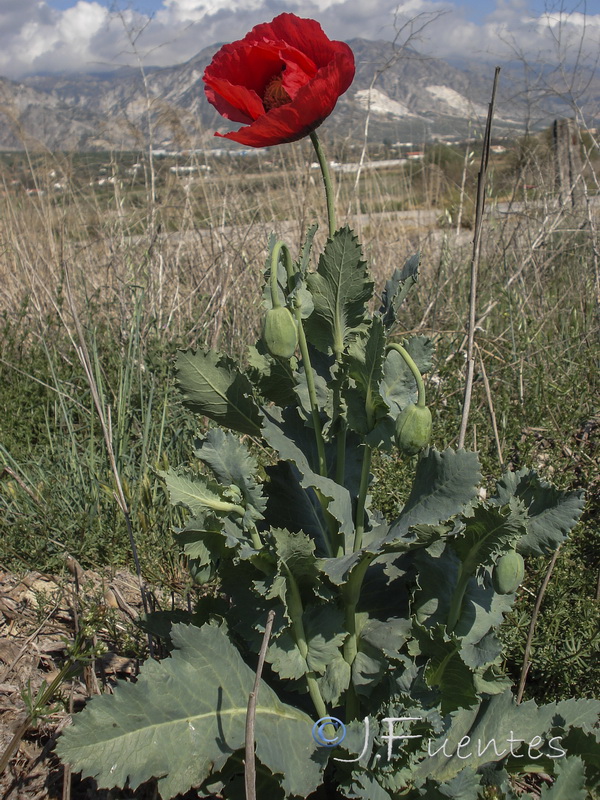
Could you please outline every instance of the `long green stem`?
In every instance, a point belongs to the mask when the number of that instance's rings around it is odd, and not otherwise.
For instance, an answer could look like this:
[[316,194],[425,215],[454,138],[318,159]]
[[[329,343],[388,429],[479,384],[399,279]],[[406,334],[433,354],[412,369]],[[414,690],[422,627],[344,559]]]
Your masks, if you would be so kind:
[[425,399],[425,389],[423,380],[420,371],[418,367],[410,355],[403,346],[397,343],[392,343],[387,346],[386,351],[395,350],[400,354],[411,371],[415,379],[417,385],[418,395],[417,405],[423,408],[426,404]]
[[[325,154],[317,134],[313,131],[310,136],[319,164],[325,189],[329,235],[332,239],[336,229],[335,197],[329,168]],[[340,428],[337,433],[336,448],[336,482],[343,487],[345,476],[346,444],[346,435],[347,427],[344,419],[340,417]],[[334,407],[339,408],[341,401],[341,394],[339,386],[333,389],[335,393],[334,402]],[[338,366],[341,370],[342,352],[340,346],[335,346],[335,355]],[[340,539],[337,544],[336,553],[338,557],[344,554],[345,550],[343,540]]]
[[460,618],[464,597],[470,576],[470,573],[464,571],[464,565],[461,563],[459,567],[458,579],[452,597],[448,616],[447,629],[449,633],[453,631]]
[[[313,371],[302,321],[301,308],[297,300],[294,304],[294,310],[297,326],[298,339],[305,371],[313,424],[315,432],[319,466],[319,473],[323,476],[327,476],[327,468],[325,450]],[[273,249],[271,257],[271,271],[270,282],[272,302],[274,307],[280,304],[278,294],[277,274],[280,255],[283,255],[284,263],[288,280],[292,278],[294,274],[293,260],[289,249],[283,241],[277,241]]]
[[330,237],[332,237],[336,229],[335,200],[333,186],[326,157],[317,134],[314,131],[310,133],[310,137],[315,150],[320,167],[325,187]]
[[357,552],[362,546],[362,542],[364,531],[364,523],[366,499],[368,490],[371,464],[372,449],[368,444],[364,444],[364,448],[358,499],[356,511],[355,532],[353,552]]
[[[303,622],[303,607],[297,583],[294,577],[285,562],[282,562],[287,573],[288,585],[288,612],[291,618],[293,634],[301,656],[306,660],[308,653],[308,647]],[[316,676],[313,671],[307,671],[305,676],[309,693],[316,711],[320,718],[328,716],[327,709],[319,688]]]
[[[348,635],[344,645],[343,654],[345,662],[352,666],[358,652],[358,642],[360,634],[358,615],[356,611],[364,578],[368,568],[376,556],[369,554],[364,556],[359,564],[355,567],[345,588],[344,595],[345,617],[345,625]],[[359,701],[352,683],[346,695],[346,719],[349,721],[358,717],[359,709]]]
[[[334,392],[333,406],[338,412],[339,427],[336,433],[336,467],[335,480],[340,486],[344,486],[345,480],[346,453],[347,421],[342,408],[343,402],[341,388],[341,382],[343,373],[342,352],[336,349],[335,355],[337,366],[337,373],[333,390]],[[337,554],[342,556],[345,550]]]

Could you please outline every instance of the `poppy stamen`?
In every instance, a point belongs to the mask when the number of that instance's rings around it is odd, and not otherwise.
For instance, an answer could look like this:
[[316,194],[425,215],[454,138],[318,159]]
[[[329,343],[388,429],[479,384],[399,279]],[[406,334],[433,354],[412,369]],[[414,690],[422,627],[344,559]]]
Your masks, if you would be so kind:
[[292,99],[283,86],[283,72],[270,79],[264,91],[263,98],[263,104],[266,111],[291,103]]

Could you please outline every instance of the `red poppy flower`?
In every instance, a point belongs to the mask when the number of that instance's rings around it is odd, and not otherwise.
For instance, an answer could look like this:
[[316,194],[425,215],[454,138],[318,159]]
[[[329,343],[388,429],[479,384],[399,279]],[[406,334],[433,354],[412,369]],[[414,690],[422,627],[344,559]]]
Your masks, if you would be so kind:
[[271,22],[255,26],[242,40],[223,46],[214,57],[204,74],[205,90],[208,100],[225,118],[246,124],[239,131],[217,135],[253,147],[262,147],[296,141],[316,129],[332,112],[340,95],[348,89],[354,77],[355,70],[353,52],[345,43],[328,39],[319,24],[313,20],[300,18],[290,13],[282,13]]

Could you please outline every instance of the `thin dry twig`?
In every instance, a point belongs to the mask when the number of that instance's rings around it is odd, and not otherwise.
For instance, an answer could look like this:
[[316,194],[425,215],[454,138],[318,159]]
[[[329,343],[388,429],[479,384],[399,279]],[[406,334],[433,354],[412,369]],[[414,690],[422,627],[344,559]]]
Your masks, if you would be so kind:
[[37,493],[30,489],[14,470],[9,467],[4,465],[0,471],[0,476],[4,471],[11,476],[15,480],[22,490],[26,492],[31,499],[38,505],[43,505],[43,501]]
[[501,469],[504,469],[504,461],[495,412],[492,395],[488,378],[483,359],[482,351],[478,345],[476,345],[479,358],[483,381],[489,408],[493,432]]
[[485,190],[491,138],[491,129],[500,67],[496,67],[495,72],[491,100],[489,105],[483,144],[481,164],[478,179],[475,227],[471,265],[471,278],[469,308],[468,341],[467,358],[467,375],[466,379],[461,423],[458,440],[458,449],[463,448],[464,444],[470,408],[475,364],[474,355],[474,339],[476,324],[476,308],[478,268],[480,256],[482,227],[485,204]]
[[62,592],[53,607],[34,631],[25,641],[23,645],[13,660],[4,670],[0,675],[0,684],[5,683],[8,677],[25,653],[27,653],[31,644],[40,633],[46,624],[59,607],[63,597]]
[[275,611],[270,610],[268,615],[259,656],[254,685],[249,697],[246,720],[245,737],[245,786],[246,800],[256,800],[256,780],[255,745],[255,722],[256,708],[261,677],[274,619]]
[[530,666],[530,655],[534,633],[542,602],[553,571],[560,551],[560,547],[554,552],[537,595],[531,619],[526,642],[517,695],[517,703],[521,702],[524,693],[525,685]]

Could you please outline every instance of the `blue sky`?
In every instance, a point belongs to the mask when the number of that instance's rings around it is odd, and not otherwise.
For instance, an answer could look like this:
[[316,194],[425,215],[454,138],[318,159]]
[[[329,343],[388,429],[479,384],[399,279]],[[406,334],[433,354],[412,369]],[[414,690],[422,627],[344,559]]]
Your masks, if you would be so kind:
[[580,43],[583,54],[592,60],[600,51],[600,0],[0,0],[0,76],[18,79],[31,73],[65,71],[101,71],[124,65],[136,65],[139,58],[147,65],[165,66],[186,61],[208,45],[242,38],[252,26],[269,20],[284,11],[318,20],[331,39],[348,40],[357,37],[392,40],[399,34],[398,44],[405,44],[416,19],[419,37],[408,40],[411,46],[425,54],[442,58],[467,57],[499,62],[517,57],[544,58],[548,64],[578,51]]

